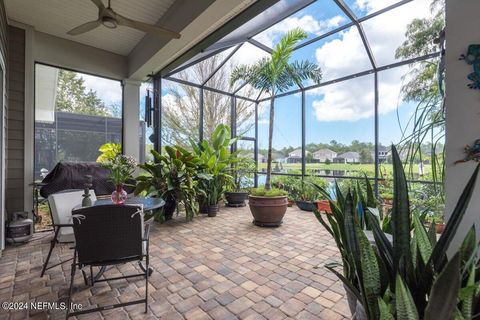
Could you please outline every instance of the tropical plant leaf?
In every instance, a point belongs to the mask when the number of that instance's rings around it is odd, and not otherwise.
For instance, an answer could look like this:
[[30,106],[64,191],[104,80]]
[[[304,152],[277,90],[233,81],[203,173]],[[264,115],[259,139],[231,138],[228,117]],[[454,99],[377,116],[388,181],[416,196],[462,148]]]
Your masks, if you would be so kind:
[[453,318],[457,304],[457,300],[461,283],[460,274],[460,261],[461,257],[458,251],[451,260],[446,265],[444,270],[439,275],[433,284],[429,297],[429,300],[425,311],[424,320],[450,320]]
[[367,304],[365,306],[369,315],[373,319],[378,318],[379,314],[377,297],[381,295],[380,288],[381,290],[380,271],[376,255],[368,239],[358,225],[355,227],[357,228],[356,232],[358,237],[361,256],[362,275],[363,285],[363,290],[365,295],[364,300]]
[[378,298],[378,303],[380,315],[379,316],[379,320],[395,320],[394,316],[390,313],[390,310],[388,306],[382,298]]
[[476,257],[477,252],[478,248],[476,240],[476,234],[475,225],[473,225],[465,237],[459,250],[461,258],[461,264],[462,274],[465,272],[469,272],[470,266]]
[[325,267],[337,276],[350,291],[354,294],[358,301],[362,301],[362,297],[360,293],[354,284],[353,284],[341,274],[337,271],[333,267],[329,265],[325,265]]
[[458,228],[462,220],[468,206],[474,190],[480,166],[480,163],[476,168],[464,189],[448,222],[445,227],[444,231],[440,237],[432,252],[431,259],[435,271],[439,272],[446,263],[446,252],[451,242],[455,236]]
[[[409,260],[411,256],[410,251],[410,228],[411,222],[408,191],[407,183],[402,163],[396,148],[392,145],[393,177],[394,175],[394,192],[393,207],[391,215],[391,221],[393,232],[393,244],[395,264],[399,266],[403,263],[406,265],[404,270],[399,269],[403,276],[406,276],[405,272],[408,268]],[[402,257],[404,257],[405,261],[401,262]]]
[[414,214],[413,217],[414,226],[415,242],[420,254],[422,259],[425,264],[429,261],[432,251],[432,246],[430,240],[426,231],[418,216]]
[[373,216],[371,212],[366,213],[370,216],[370,220],[374,221],[372,224],[372,233],[373,233],[376,245],[377,245],[379,254],[383,261],[385,266],[387,269],[390,276],[390,282],[394,284],[395,278],[395,270],[393,253],[393,249],[392,245],[388,239],[385,234],[380,228],[378,221],[371,216]]
[[462,305],[461,313],[464,319],[472,319],[473,313],[474,301],[476,290],[479,285],[475,283],[476,269],[475,264],[471,264],[470,270],[467,281],[466,286],[461,289],[460,292],[459,299]]
[[396,316],[396,320],[415,320],[420,319],[414,302],[410,292],[406,287],[402,279],[398,273],[396,277],[395,294]]

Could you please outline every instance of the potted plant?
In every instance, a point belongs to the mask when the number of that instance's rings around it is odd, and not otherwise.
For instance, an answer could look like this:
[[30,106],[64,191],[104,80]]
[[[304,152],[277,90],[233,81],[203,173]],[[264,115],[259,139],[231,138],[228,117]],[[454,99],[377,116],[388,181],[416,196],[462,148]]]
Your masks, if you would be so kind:
[[319,194],[313,187],[303,180],[302,180],[300,184],[300,188],[298,192],[298,195],[295,201],[296,204],[298,208],[304,211],[307,211],[312,212],[316,209],[317,205],[316,204]]
[[243,207],[246,205],[245,202],[248,198],[248,188],[252,188],[253,175],[256,169],[255,163],[253,159],[245,157],[238,155],[233,163],[232,170],[232,175],[234,178],[231,185],[228,186],[225,194],[226,206],[233,207]]
[[273,188],[267,191],[265,188],[253,188],[249,196],[249,202],[250,210],[254,218],[253,223],[258,226],[265,227],[279,227],[283,222],[283,218],[286,211],[287,203],[287,192],[284,190]]
[[[393,242],[382,229],[378,217],[368,207],[373,198],[373,192],[369,191],[366,198],[356,190],[348,190],[346,194],[337,193],[337,203],[331,201],[332,213],[327,223],[319,212],[315,212],[316,217],[335,240],[342,256],[342,262],[325,265],[328,269],[338,276],[344,284],[352,313],[355,319],[473,319],[477,311],[479,296],[473,288],[477,288],[480,284],[476,265],[478,248],[473,225],[459,250],[454,251],[450,246],[471,199],[480,167],[478,166],[466,186],[441,236],[437,241],[434,228],[426,229],[419,216],[411,211],[407,183],[400,158],[396,149],[392,146],[392,154],[394,173],[394,188],[393,207],[390,217]],[[371,228],[374,240],[373,245],[364,230],[367,225]],[[339,266],[343,267],[343,274],[335,269]],[[451,251],[447,259],[447,250]]]
[[426,214],[425,219],[425,225],[430,228],[430,227],[434,226],[435,229],[437,234],[442,234],[445,228],[445,225],[443,213],[437,212],[430,212]]
[[189,221],[198,213],[198,208],[196,199],[198,194],[202,192],[198,187],[198,182],[199,178],[195,169],[199,162],[198,157],[190,152],[178,146],[175,147],[165,146],[166,156],[160,154],[154,150],[151,150],[155,162],[138,165],[144,172],[136,178],[137,182],[135,194],[142,194],[155,197],[162,197],[166,202],[164,208],[154,214],[155,220],[161,222],[171,219],[175,209],[179,212],[179,205],[182,205],[186,214],[186,220]]
[[[315,83],[319,83],[321,79],[321,70],[316,64],[308,61],[294,62],[290,62],[294,49],[298,42],[306,38],[307,34],[299,28],[295,28],[287,33],[274,48],[270,57],[265,58],[250,66],[246,65],[242,65],[238,66],[232,71],[230,81],[232,88],[237,82],[242,81],[249,84],[255,88],[270,95],[269,123],[269,133],[267,157],[267,163],[266,180],[264,188],[264,192],[259,193],[269,194],[271,187],[272,159],[272,148],[274,121],[274,109],[275,96],[280,93],[284,92],[293,86],[305,80],[311,80]],[[253,210],[265,210],[265,208],[271,208],[271,216],[277,215],[274,221],[276,221],[278,226],[279,217],[283,217],[286,211],[288,203],[286,193],[282,198],[274,197],[264,197],[261,199],[254,195],[250,195],[249,200],[250,209],[253,215]]]
[[218,205],[223,196],[228,185],[231,185],[233,178],[230,173],[232,163],[233,163],[236,156],[229,151],[231,146],[237,139],[231,139],[231,133],[230,128],[226,125],[220,124],[214,131],[211,137],[210,141],[205,140],[197,143],[191,140],[190,143],[199,160],[197,168],[199,178],[199,187],[203,192],[203,196],[199,197],[199,203],[205,205],[206,213],[212,217],[218,213],[219,207]]
[[110,171],[109,176],[110,181],[115,185],[115,189],[111,195],[111,199],[114,204],[122,204],[126,201],[127,197],[127,192],[123,188],[126,182],[131,179],[136,167],[136,160],[132,157],[121,154],[117,154],[110,158],[104,160],[101,165]]

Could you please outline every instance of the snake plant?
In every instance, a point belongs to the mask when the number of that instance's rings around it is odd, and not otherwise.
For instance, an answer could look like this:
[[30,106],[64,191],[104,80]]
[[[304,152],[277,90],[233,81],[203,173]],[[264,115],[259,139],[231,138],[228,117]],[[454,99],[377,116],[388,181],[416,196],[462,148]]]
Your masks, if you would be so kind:
[[[473,226],[466,236],[461,247],[447,259],[447,250],[455,236],[472,196],[479,169],[478,165],[466,186],[440,238],[437,241],[434,223],[428,230],[424,225],[421,216],[411,212],[408,195],[408,186],[402,164],[396,148],[392,147],[394,174],[394,192],[393,207],[390,218],[392,243],[381,227],[377,211],[369,208],[369,204],[359,196],[358,190],[350,190],[344,196],[337,187],[337,201],[330,201],[333,215],[327,215],[327,222],[319,212],[315,212],[317,219],[334,238],[342,256],[343,274],[336,270],[336,264],[328,264],[326,267],[338,276],[348,290],[364,308],[368,319],[427,319],[475,319],[475,309],[480,296],[480,282],[476,280],[480,275],[477,270],[477,252],[478,246],[475,230]],[[368,241],[364,229],[368,225],[371,229],[375,240],[374,245]],[[357,206],[367,207],[367,210],[359,211]],[[362,224],[362,215],[365,220]]]

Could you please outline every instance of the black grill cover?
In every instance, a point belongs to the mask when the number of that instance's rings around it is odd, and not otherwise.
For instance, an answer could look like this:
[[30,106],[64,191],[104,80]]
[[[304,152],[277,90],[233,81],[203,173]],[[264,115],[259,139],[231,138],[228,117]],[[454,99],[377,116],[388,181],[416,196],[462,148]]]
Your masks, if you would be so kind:
[[[70,189],[83,189],[86,181],[85,175],[92,175],[93,188],[96,196],[111,194],[115,188],[112,182],[108,180],[109,170],[97,163],[59,162],[49,174],[43,179],[42,183],[47,183],[39,190],[42,197],[46,198],[51,194]],[[135,188],[126,186],[124,188],[128,193],[132,193]],[[129,181],[131,184],[133,181]]]

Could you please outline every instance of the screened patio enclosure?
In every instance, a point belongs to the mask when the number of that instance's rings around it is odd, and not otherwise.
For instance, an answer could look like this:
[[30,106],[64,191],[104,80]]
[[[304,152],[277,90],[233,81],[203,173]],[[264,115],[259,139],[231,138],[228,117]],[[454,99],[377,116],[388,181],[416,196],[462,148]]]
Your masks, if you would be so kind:
[[[165,145],[186,144],[189,137],[198,140],[207,139],[218,123],[231,125],[233,136],[241,137],[235,148],[254,158],[258,168],[255,178],[255,185],[261,185],[264,180],[268,129],[268,110],[271,97],[246,83],[230,86],[230,75],[233,68],[241,64],[251,65],[263,57],[268,57],[284,33],[296,27],[302,28],[309,36],[295,47],[292,60],[314,60],[322,69],[322,81],[318,84],[304,81],[275,97],[275,123],[273,141],[274,176],[289,176],[294,177],[315,176],[331,179],[362,179],[365,175],[374,182],[377,194],[381,183],[388,180],[391,173],[391,157],[388,149],[391,144],[399,145],[411,129],[411,117],[416,104],[403,98],[402,86],[409,78],[411,70],[423,64],[439,64],[442,50],[433,44],[426,49],[402,58],[396,51],[405,40],[407,25],[415,19],[429,19],[431,14],[430,1],[422,0],[357,1],[353,0],[281,0],[227,34],[217,34],[217,41],[201,43],[195,55],[187,53],[153,76],[153,92],[158,93],[152,103],[159,112],[154,112],[155,148],[160,151]],[[441,182],[433,181],[429,160],[421,159],[412,164],[411,184],[434,187]],[[430,144],[443,144],[443,129],[432,129]],[[321,157],[327,150],[333,155],[329,158]]]

